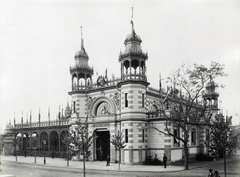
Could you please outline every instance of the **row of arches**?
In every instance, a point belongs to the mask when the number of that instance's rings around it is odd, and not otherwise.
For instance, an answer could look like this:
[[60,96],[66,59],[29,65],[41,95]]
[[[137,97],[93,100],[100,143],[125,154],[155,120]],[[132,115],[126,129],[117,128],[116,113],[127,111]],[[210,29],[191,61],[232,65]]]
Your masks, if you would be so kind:
[[129,60],[125,60],[122,64],[122,70],[121,72],[123,76],[123,74],[125,75],[134,74],[145,75],[146,69],[145,63],[144,61],[140,61],[140,60],[135,59],[130,61]]
[[[70,132],[66,131],[68,130],[64,130],[60,132],[54,130],[50,132],[48,132],[44,131],[39,133],[40,132],[30,132],[32,133],[26,132],[22,133],[20,132],[16,133],[15,137],[13,137],[17,140],[16,147],[15,146],[17,152],[18,151],[32,150],[35,148],[40,151],[55,151],[59,152],[62,151],[66,151],[66,146],[62,141],[63,137]],[[32,147],[35,146],[31,143],[31,139],[33,139],[33,137],[37,137],[39,140],[39,145],[36,146],[38,147]]]
[[207,108],[218,108],[218,99],[216,98],[206,98],[208,99],[204,99],[204,107]]
[[80,73],[76,74],[78,73],[74,73],[73,75],[72,73],[72,90],[77,90],[82,89],[82,87],[88,86],[92,84],[92,78],[91,74]]

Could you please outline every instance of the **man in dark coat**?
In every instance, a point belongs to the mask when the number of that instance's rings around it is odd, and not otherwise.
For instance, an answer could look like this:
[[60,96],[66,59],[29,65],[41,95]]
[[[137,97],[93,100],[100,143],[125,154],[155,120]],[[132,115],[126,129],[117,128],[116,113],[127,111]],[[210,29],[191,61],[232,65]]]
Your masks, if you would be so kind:
[[163,160],[164,168],[166,168],[167,162],[167,157],[164,153]]

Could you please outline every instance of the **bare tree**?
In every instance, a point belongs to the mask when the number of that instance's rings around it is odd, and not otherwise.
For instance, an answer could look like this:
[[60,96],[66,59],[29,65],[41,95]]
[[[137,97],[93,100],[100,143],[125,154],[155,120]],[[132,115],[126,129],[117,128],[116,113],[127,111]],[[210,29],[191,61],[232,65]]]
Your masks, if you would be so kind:
[[[224,65],[214,62],[212,62],[210,67],[208,68],[202,65],[195,64],[191,67],[187,67],[183,65],[176,71],[173,74],[173,86],[169,87],[168,88],[165,98],[163,100],[163,106],[160,111],[160,115],[165,119],[165,125],[166,131],[162,130],[156,126],[150,127],[163,134],[172,136],[175,140],[183,143],[184,151],[184,162],[185,170],[189,170],[188,160],[189,156],[188,149],[189,135],[191,128],[195,125],[204,125],[211,115],[206,116],[204,113],[205,109],[202,105],[198,103],[198,99],[202,97],[206,84],[213,81],[214,78],[225,76],[224,69]],[[171,127],[177,127],[178,132],[176,133],[172,131]],[[170,104],[168,100],[173,100],[174,104]],[[160,97],[163,97],[162,93],[160,88]],[[179,133],[181,129],[183,136]],[[168,80],[172,80],[169,77]]]
[[65,145],[66,143],[67,151],[67,166],[69,166],[69,146],[72,142],[73,140],[72,136],[68,133],[67,133],[65,134],[64,135],[62,141]]
[[123,140],[124,138],[123,134],[118,129],[118,131],[117,135],[113,135],[111,140],[110,141],[115,147],[115,149],[119,151],[119,155],[118,166],[118,170],[120,170],[121,156],[121,149],[125,148],[126,144],[125,146],[125,141]]
[[40,138],[36,135],[37,136],[32,136],[30,142],[32,149],[34,149],[34,161],[36,164],[36,149],[40,147]]
[[83,169],[84,177],[86,176],[85,163],[85,162],[88,158],[90,156],[90,152],[89,149],[92,144],[93,140],[93,137],[91,136],[89,136],[88,129],[88,118],[87,116],[85,122],[81,123],[81,119],[79,117],[77,113],[77,117],[78,121],[76,121],[77,126],[76,126],[74,131],[72,133],[72,142],[75,146],[74,151],[78,154],[83,156]]

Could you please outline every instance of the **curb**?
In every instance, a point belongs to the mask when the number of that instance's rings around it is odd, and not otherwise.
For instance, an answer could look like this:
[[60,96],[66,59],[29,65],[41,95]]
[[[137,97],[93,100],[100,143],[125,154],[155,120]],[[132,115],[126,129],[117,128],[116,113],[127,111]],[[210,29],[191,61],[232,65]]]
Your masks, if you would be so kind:
[[[54,165],[42,164],[31,162],[33,163],[17,161],[6,160],[2,160],[2,161],[9,162],[17,164],[17,163],[28,164],[39,166],[47,168],[53,168],[51,167],[57,168],[62,171],[71,170],[71,172],[80,172],[84,169],[80,167],[66,166],[58,165]],[[175,172],[184,171],[184,169],[177,170],[171,171],[140,171],[126,169],[119,169],[121,170],[115,169],[101,169],[87,168],[87,165],[85,170],[95,172],[99,171],[112,172],[125,172],[130,173],[134,172],[151,173],[164,173]],[[64,166],[64,170],[63,168]]]

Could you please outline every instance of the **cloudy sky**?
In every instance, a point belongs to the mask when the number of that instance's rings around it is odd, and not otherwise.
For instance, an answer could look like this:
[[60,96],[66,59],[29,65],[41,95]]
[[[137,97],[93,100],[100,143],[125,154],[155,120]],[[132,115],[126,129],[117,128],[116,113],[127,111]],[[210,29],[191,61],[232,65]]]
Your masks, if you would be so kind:
[[219,89],[221,103],[220,107],[224,113],[233,116],[234,124],[238,124],[240,120],[240,13],[240,0],[151,0],[131,0],[74,0],[49,0],[45,1],[35,0],[0,0],[0,104],[0,124],[3,129],[10,119],[13,124],[14,112],[15,112],[16,121],[20,122],[23,110],[24,122],[29,116],[32,109],[32,119],[36,121],[40,109],[43,120],[47,120],[48,109],[50,106],[51,119],[56,119],[56,115],[60,106],[65,108],[67,102],[70,98],[67,92],[71,90],[71,79],[69,71],[70,65],[74,65],[74,55],[81,47],[81,36],[80,27],[82,25],[85,48],[90,58],[89,65],[94,67],[94,81],[96,81],[96,72],[103,75],[106,67],[110,78],[114,73],[115,77],[120,76],[120,65],[118,61],[119,52],[124,50],[124,40],[131,31],[131,7],[134,7],[134,23],[136,32],[142,39],[142,45],[143,51],[147,51],[149,55],[147,63],[147,76],[151,87],[158,88],[159,72],[163,78],[168,76],[182,64],[185,63],[190,65],[194,63],[209,65],[212,60],[225,65],[228,77],[217,80],[219,84],[227,85],[224,89]]

